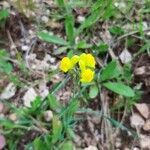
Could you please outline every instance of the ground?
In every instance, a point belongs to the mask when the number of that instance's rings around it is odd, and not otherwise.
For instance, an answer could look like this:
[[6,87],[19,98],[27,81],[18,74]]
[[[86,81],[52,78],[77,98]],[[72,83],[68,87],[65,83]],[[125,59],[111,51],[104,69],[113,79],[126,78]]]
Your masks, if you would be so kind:
[[[137,0],[129,1],[97,1],[91,0],[85,1],[57,0],[59,1],[45,0],[29,0],[25,1],[21,0],[13,0],[11,1],[1,1],[0,4],[0,100],[0,149],[21,150],[25,149],[46,150],[48,149],[61,150],[83,149],[88,150],[108,150],[112,149],[119,150],[150,150],[150,43],[150,0],[136,1]],[[95,74],[94,81],[85,85],[80,83],[79,75],[79,69],[75,68],[76,72],[64,73],[59,68],[61,60],[67,56],[80,55],[83,53],[89,53],[93,55],[96,61]],[[110,88],[110,82],[118,84],[113,84],[113,88]],[[117,83],[123,83],[123,92],[122,85]]]

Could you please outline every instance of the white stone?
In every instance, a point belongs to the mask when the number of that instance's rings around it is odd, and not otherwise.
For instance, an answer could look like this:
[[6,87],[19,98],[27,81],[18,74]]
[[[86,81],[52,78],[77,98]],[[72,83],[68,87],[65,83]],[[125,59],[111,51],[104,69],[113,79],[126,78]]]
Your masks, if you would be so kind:
[[149,150],[150,146],[150,136],[142,135],[140,135],[140,141],[141,149],[147,149],[148,148]]
[[137,114],[133,114],[130,118],[130,122],[132,127],[135,128],[141,128],[144,124],[145,122],[143,118]]
[[143,128],[145,131],[150,131],[150,119],[148,121],[147,119],[144,125]]
[[44,117],[45,121],[49,122],[50,121],[53,119],[53,112],[50,110],[44,112]]
[[26,45],[24,45],[20,48],[24,51],[29,51],[30,49],[30,47]]
[[23,100],[24,106],[29,107],[31,107],[31,102],[33,102],[38,95],[37,95],[36,91],[32,88],[28,89],[28,90],[23,97]]
[[145,119],[148,119],[150,115],[150,111],[148,105],[149,104],[141,103],[139,104],[135,104],[135,106],[136,108]]
[[49,19],[47,16],[42,16],[41,19],[44,23],[48,23]]
[[39,86],[39,94],[42,98],[43,99],[44,99],[48,96],[49,92],[48,87],[47,87],[45,82],[44,81],[40,83]]
[[131,61],[132,60],[132,56],[130,52],[126,49],[125,48],[119,56],[120,59],[123,64],[125,64]]
[[85,17],[83,16],[78,16],[77,18],[77,22],[81,23],[85,21]]
[[14,83],[9,83],[1,94],[0,96],[0,100],[9,99],[15,95],[16,91],[16,85],[15,87]]
[[83,149],[85,150],[98,150],[98,148],[94,146],[91,145],[86,148]]

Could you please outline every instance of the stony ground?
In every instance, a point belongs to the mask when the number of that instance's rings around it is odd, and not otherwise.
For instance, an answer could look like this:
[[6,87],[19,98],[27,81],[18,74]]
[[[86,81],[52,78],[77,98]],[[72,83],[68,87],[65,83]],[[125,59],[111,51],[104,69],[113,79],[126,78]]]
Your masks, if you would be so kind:
[[[12,74],[11,81],[4,74],[0,74],[0,99],[4,99],[14,104],[18,107],[29,107],[31,99],[39,95],[44,99],[48,94],[54,84],[63,80],[64,76],[62,73],[58,73],[52,76],[49,71],[50,70],[58,68],[60,59],[65,55],[59,53],[57,45],[47,43],[40,40],[36,34],[39,29],[44,27],[46,31],[47,29],[52,31],[61,37],[64,37],[64,29],[63,22],[58,22],[55,18],[51,18],[57,9],[54,2],[50,0],[37,1],[34,4],[36,9],[31,10],[26,7],[26,2],[21,0],[21,8],[17,5],[17,1],[0,1],[0,8],[8,8],[10,12],[10,15],[7,20],[4,28],[0,29],[0,39],[4,41],[0,42],[0,49],[6,49],[10,56],[9,60],[13,65],[14,69]],[[150,58],[148,53],[142,53],[132,61],[133,85],[142,90],[142,95],[134,105],[130,112],[127,107],[123,110],[119,109],[111,114],[112,116],[121,122],[127,129],[121,129],[111,125],[99,115],[92,112],[93,111],[100,111],[102,106],[100,106],[99,97],[97,97],[83,107],[90,109],[88,112],[79,112],[76,114],[82,121],[75,126],[76,137],[74,141],[76,148],[88,150],[103,150],[108,149],[108,143],[114,145],[116,150],[142,150],[140,149],[150,150]],[[123,35],[116,39],[109,33],[108,28],[115,22],[111,22],[98,22],[95,28],[93,28],[91,32],[92,36],[89,42],[94,43],[101,39],[107,43],[112,43],[112,48],[117,50],[111,54],[111,56],[120,59],[122,64],[132,58],[134,54],[141,46],[143,41],[137,37],[136,33],[129,29],[129,35]],[[56,96],[64,106],[68,103],[72,93],[71,88],[72,84],[70,80],[64,87],[56,93]],[[19,141],[18,150],[24,149],[24,145],[38,136],[39,133],[34,131],[29,131]],[[103,91],[105,102],[104,107],[109,111],[110,106],[118,103],[119,97],[115,98],[111,92]],[[17,119],[15,114],[10,111],[4,104],[3,102],[0,102],[0,117],[6,116],[13,121]],[[84,8],[80,9],[75,9],[74,14],[76,18],[77,27],[84,20],[86,15],[88,12],[88,8]],[[150,37],[150,16],[145,16],[142,23],[143,23],[146,36]],[[134,44],[127,49],[122,43],[121,39],[124,39],[130,35],[134,40]],[[137,20],[137,22],[141,19],[138,15],[138,8],[143,4],[137,4],[137,10],[130,16],[124,16],[124,18]],[[97,59],[98,64],[104,64],[110,57],[107,55],[102,58]],[[3,149],[3,145],[7,140],[1,133],[0,138],[0,149]],[[128,23],[123,25],[124,28],[131,28],[131,25]],[[13,83],[16,75],[20,78],[15,80],[19,86]],[[79,40],[84,37],[79,37],[75,40]]]

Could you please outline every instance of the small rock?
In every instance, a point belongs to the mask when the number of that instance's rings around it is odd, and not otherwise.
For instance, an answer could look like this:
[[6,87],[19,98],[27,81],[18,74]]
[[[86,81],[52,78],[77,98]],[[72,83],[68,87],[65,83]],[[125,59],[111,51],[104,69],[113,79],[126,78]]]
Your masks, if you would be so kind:
[[0,96],[0,100],[9,99],[15,95],[16,91],[16,85],[15,87],[14,83],[9,83]]
[[145,74],[146,70],[146,67],[144,66],[140,67],[139,67],[134,70],[135,75],[141,75]]
[[126,49],[125,48],[119,56],[120,59],[123,64],[125,64],[131,61],[132,60],[132,56],[130,52]]
[[143,128],[145,131],[150,131],[150,119],[148,121],[147,119],[144,125]]
[[121,140],[122,139],[118,138],[116,140],[115,146],[116,148],[120,148],[122,145]]
[[53,112],[50,110],[44,112],[44,117],[45,121],[49,122],[50,121],[53,119]]
[[6,9],[10,8],[10,4],[8,2],[4,1],[3,4],[3,6],[5,9],[8,8]]
[[56,58],[53,57],[47,54],[46,54],[44,58],[44,61],[47,61],[45,62],[49,61],[51,63],[55,63],[56,59]]
[[94,146],[91,145],[86,148],[83,149],[85,150],[98,150],[98,148]]
[[43,82],[40,82],[39,86],[39,90],[38,90],[40,97],[41,95],[42,100],[45,99],[48,95],[49,94],[49,90],[47,86],[45,81],[41,81]]
[[31,107],[31,102],[34,101],[37,96],[38,96],[36,92],[33,88],[32,88],[28,89],[28,90],[23,97],[23,100],[24,106],[29,107]]
[[133,150],[140,150],[140,148],[136,147],[134,147]]
[[50,14],[50,10],[48,8],[46,11],[46,15],[49,15]]
[[150,136],[142,135],[140,135],[140,141],[141,149],[147,149],[148,148],[149,150],[150,146]]
[[20,48],[24,51],[29,51],[30,49],[30,47],[26,45],[24,45]]
[[148,105],[144,103],[140,103],[142,104],[135,104],[135,106],[136,108],[145,119],[149,119],[148,118],[150,115],[150,111]]
[[6,140],[4,136],[0,134],[0,150],[2,150],[5,146],[6,144]]
[[47,16],[42,16],[41,19],[43,22],[44,23],[48,23],[49,19]]
[[11,114],[7,117],[12,121],[16,121],[17,119],[17,115],[14,113]]
[[137,114],[133,114],[130,118],[130,122],[132,127],[135,128],[141,128],[144,124],[145,122],[143,118]]
[[83,16],[78,16],[77,18],[77,22],[80,23],[84,22],[85,21],[85,17]]

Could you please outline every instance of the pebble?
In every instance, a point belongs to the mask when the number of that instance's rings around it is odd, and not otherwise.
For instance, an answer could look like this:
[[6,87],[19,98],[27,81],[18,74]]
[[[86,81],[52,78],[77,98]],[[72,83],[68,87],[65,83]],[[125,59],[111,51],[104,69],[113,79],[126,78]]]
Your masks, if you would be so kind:
[[14,83],[9,83],[3,91],[1,95],[0,96],[0,100],[9,99],[15,95],[16,91],[16,85],[15,87]]
[[134,147],[133,150],[140,150],[140,148],[136,147]]
[[84,22],[85,21],[85,17],[83,16],[78,16],[77,18],[77,22],[80,23]]
[[119,56],[120,59],[123,64],[125,64],[131,61],[132,60],[132,56],[130,52],[126,49],[125,48]]
[[150,118],[148,121],[147,119],[143,127],[143,130],[148,131],[150,131]]
[[29,88],[27,92],[25,94],[22,99],[23,99],[24,106],[29,107],[31,107],[31,102],[34,101],[37,96],[38,96],[35,90],[33,89],[35,88],[30,87],[32,88]]
[[29,51],[30,49],[30,47],[26,45],[24,45],[20,48],[24,51]]
[[86,148],[83,149],[85,150],[98,150],[98,148],[94,146],[91,145]]
[[135,104],[135,106],[136,108],[145,119],[148,119],[150,115],[149,107],[148,104],[144,103],[139,103],[141,104]]
[[45,121],[50,122],[53,118],[53,112],[50,110],[44,112],[44,117]]
[[49,19],[47,16],[42,16],[41,19],[43,22],[44,23],[48,23]]
[[14,113],[11,114],[7,117],[12,121],[16,121],[17,119],[17,115]]
[[122,146],[121,141],[120,137],[119,139],[118,137],[116,140],[115,146],[116,148],[120,148]]
[[133,114],[130,118],[130,122],[132,127],[135,128],[141,128],[144,124],[145,122],[143,118],[137,114]]

